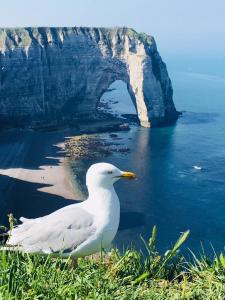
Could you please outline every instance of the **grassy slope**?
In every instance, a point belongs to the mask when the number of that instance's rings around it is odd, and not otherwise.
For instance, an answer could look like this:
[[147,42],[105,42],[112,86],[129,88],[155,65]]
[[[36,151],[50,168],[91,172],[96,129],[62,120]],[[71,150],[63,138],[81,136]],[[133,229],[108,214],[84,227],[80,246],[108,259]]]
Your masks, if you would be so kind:
[[177,256],[178,249],[184,241],[188,234],[182,236],[171,250],[160,256],[155,248],[155,234],[153,229],[153,235],[146,247],[150,254],[144,260],[141,253],[129,249],[125,254],[121,255],[115,250],[97,259],[79,259],[77,268],[72,267],[70,260],[64,261],[60,258],[54,259],[50,257],[43,257],[35,255],[22,254],[2,251],[0,254],[0,299],[52,299],[127,299],[202,299],[206,300],[225,299],[225,256],[216,257],[211,261],[203,257],[199,260],[195,257],[193,263],[186,262],[184,258]]

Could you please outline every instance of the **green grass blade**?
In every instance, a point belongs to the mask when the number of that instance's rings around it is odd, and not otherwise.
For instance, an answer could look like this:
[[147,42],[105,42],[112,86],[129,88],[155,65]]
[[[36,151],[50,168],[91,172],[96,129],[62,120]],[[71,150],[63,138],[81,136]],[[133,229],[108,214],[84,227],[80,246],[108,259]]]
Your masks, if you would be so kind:
[[172,253],[176,253],[177,251],[182,245],[186,240],[188,237],[190,233],[190,230],[185,231],[184,233],[182,233],[180,237],[175,244],[171,251]]
[[149,240],[149,248],[152,250],[156,249],[155,248],[155,244],[157,232],[157,228],[156,225],[154,225],[152,231],[152,235],[150,239]]

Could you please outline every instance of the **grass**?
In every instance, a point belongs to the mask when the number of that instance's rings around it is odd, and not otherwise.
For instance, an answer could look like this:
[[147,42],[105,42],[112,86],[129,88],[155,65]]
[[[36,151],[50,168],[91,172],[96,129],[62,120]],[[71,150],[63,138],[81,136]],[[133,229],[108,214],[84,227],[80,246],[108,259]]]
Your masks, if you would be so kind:
[[225,299],[225,258],[222,254],[211,259],[204,256],[198,258],[192,253],[193,258],[192,262],[186,261],[185,258],[179,255],[179,249],[189,235],[188,231],[182,234],[173,247],[168,251],[160,256],[156,249],[156,227],[153,227],[152,235],[148,243],[144,242],[147,252],[145,256],[140,252],[133,250],[127,250],[124,254],[120,254],[117,250],[113,250],[109,253],[103,254],[98,258],[83,258],[78,260],[78,266],[74,269],[69,258],[67,261],[60,258],[55,258],[4,251],[0,252],[0,299],[4,300],[13,299],[23,300],[28,299],[96,299],[100,300],[115,299],[121,300],[126,299],[150,299],[154,300],[169,299],[199,299],[208,300]]

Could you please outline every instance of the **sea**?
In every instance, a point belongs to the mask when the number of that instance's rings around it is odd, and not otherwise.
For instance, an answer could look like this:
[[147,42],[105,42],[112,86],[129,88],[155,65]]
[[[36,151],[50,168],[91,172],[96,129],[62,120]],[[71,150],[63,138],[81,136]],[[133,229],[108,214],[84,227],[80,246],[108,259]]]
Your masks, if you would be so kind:
[[[184,247],[198,253],[205,253],[210,254],[223,252],[225,244],[225,60],[221,57],[168,57],[166,61],[174,92],[174,100],[177,110],[183,113],[175,125],[157,128],[144,128],[132,125],[130,132],[119,132],[119,139],[131,150],[124,154],[116,153],[94,161],[90,160],[86,165],[99,161],[104,161],[112,163],[122,169],[135,172],[138,176],[138,180],[117,182],[115,187],[121,202],[121,219],[119,231],[114,241],[114,246],[124,250],[128,247],[143,248],[143,238],[148,241],[154,224],[157,228],[157,237],[156,244],[159,251],[165,251],[171,248],[183,231],[190,230],[190,234]],[[118,81],[113,84],[108,92],[102,96],[101,102],[107,103],[107,109],[112,112],[135,113],[134,107],[128,94],[124,83]]]

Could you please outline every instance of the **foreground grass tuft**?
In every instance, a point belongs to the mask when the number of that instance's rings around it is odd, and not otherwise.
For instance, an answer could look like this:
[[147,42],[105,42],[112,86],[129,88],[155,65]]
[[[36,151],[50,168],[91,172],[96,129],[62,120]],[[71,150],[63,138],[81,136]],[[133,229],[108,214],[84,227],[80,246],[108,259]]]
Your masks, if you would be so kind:
[[91,258],[79,259],[77,268],[73,268],[70,259],[66,260],[59,258],[44,257],[36,255],[32,255],[2,251],[0,254],[0,299],[17,299],[21,300],[30,299],[99,299],[97,300],[117,299],[121,300],[126,299],[155,299],[159,300],[164,299],[213,299],[225,299],[225,258],[222,254],[211,260],[205,257],[197,258],[193,253],[193,262],[188,262],[181,256],[179,256],[178,251],[180,247],[184,242],[190,233],[185,231],[171,249],[162,255],[158,253],[155,246],[156,234],[156,229],[154,226],[151,238],[145,245],[148,254],[144,256],[139,252],[132,250],[127,250],[122,256],[116,249],[98,258]]

